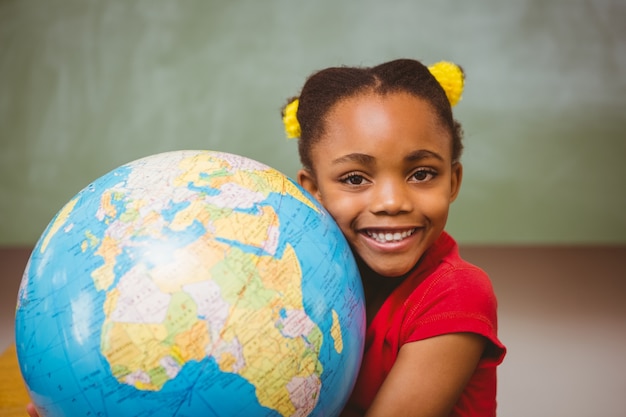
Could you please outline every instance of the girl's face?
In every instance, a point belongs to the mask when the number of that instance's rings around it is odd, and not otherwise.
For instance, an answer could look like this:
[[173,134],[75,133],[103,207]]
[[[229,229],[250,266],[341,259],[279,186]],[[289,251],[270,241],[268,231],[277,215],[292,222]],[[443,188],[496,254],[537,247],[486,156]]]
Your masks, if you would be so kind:
[[461,163],[451,163],[451,135],[440,124],[434,111],[428,102],[407,93],[392,93],[387,95],[365,94],[341,101],[330,110],[325,125],[325,134],[312,150],[313,173],[303,170],[298,173],[298,182],[319,200],[334,218],[357,255],[375,272],[383,276],[398,277],[409,272],[445,228],[450,203],[457,197],[462,177]]

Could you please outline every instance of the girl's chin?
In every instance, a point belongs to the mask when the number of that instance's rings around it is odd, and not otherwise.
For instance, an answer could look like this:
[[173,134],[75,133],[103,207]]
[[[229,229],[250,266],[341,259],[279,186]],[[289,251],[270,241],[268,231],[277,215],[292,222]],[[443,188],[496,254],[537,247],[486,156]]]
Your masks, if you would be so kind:
[[359,264],[359,267],[363,273],[367,271],[371,274],[375,274],[384,278],[400,278],[405,276],[411,272],[419,262],[425,251],[425,242],[418,237],[422,234],[418,232],[403,240],[402,242],[385,245],[368,237],[352,242],[351,246]]
[[384,278],[388,278],[392,279],[397,278],[402,278],[406,276],[413,269],[411,268],[400,269],[396,268],[379,268],[377,269],[372,269],[376,274]]
[[360,257],[356,257],[357,264],[363,278],[402,278],[412,271],[415,265],[413,262],[409,263],[405,266],[401,267],[397,264],[391,265],[384,265],[373,263],[368,263]]

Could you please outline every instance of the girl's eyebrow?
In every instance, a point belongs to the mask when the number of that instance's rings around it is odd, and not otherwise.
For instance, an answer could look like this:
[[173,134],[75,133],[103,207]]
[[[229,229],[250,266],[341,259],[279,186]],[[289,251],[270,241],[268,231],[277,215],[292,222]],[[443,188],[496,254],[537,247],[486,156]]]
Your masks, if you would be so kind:
[[[369,155],[360,153],[351,153],[332,160],[332,164],[349,163],[347,162],[358,163],[364,165],[369,165],[374,164],[375,158]],[[439,154],[433,151],[422,149],[421,150],[417,150],[410,153],[404,158],[407,162],[413,162],[433,158],[444,162],[444,158]]]
[[365,165],[369,165],[374,163],[375,159],[374,157],[366,154],[358,153],[352,153],[340,157],[333,160],[331,164],[338,164],[350,162],[354,162]]
[[423,149],[412,152],[405,157],[405,160],[411,162],[432,158],[442,161],[445,159],[439,154],[433,151]]

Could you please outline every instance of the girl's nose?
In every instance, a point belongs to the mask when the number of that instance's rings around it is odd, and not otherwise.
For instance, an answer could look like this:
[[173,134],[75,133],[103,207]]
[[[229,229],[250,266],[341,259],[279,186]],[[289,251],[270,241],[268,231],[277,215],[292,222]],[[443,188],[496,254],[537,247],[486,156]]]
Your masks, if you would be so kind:
[[392,180],[387,181],[380,181],[373,186],[372,193],[372,201],[370,206],[373,213],[382,214],[389,214],[393,215],[412,211],[412,203],[409,190],[407,189],[408,185],[404,181]]

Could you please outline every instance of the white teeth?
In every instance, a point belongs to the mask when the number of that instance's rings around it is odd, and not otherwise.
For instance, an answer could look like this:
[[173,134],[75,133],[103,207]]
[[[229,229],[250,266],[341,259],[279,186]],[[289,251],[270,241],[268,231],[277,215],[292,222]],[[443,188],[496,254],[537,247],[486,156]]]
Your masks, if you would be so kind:
[[370,231],[366,232],[368,236],[381,243],[394,242],[400,241],[412,235],[415,231],[415,229],[412,229],[401,232],[397,232],[393,233],[389,232],[384,233],[380,232],[381,233]]

